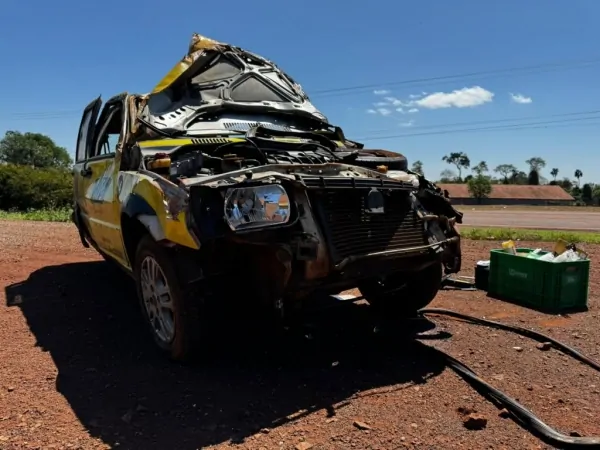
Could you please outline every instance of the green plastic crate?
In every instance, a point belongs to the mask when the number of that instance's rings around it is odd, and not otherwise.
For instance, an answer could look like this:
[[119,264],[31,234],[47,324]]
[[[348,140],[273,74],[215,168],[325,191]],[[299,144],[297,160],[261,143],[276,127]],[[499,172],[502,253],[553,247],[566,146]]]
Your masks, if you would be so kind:
[[[502,297],[520,304],[538,309],[557,312],[565,310],[587,310],[589,284],[589,276],[590,260],[584,260],[569,262],[557,263],[514,255],[502,249],[493,249],[490,253],[490,268],[488,293],[495,296]],[[522,248],[516,248],[517,253],[529,253],[534,249]],[[547,253],[541,251],[540,256]]]

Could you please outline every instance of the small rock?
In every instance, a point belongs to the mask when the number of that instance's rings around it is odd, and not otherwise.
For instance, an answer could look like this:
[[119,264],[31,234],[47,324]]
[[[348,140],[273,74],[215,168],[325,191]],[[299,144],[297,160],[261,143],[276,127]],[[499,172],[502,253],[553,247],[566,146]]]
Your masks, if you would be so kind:
[[132,421],[133,416],[133,412],[130,410],[126,412],[121,418],[122,421],[128,424]]
[[418,425],[415,423],[411,423],[411,427],[416,429],[417,427],[418,429]]
[[483,415],[477,414],[470,414],[463,419],[463,423],[464,427],[470,430],[481,430],[487,426],[487,419]]
[[576,333],[572,333],[573,338],[578,339],[582,338],[581,337],[579,334],[575,332]]
[[518,352],[522,352],[523,350],[523,348],[518,346],[513,347],[514,350]]
[[545,342],[541,343],[536,344],[536,348],[542,351],[547,351],[551,349],[552,348],[552,344],[549,342]]
[[360,421],[354,421],[353,424],[355,427],[361,430],[371,430],[372,428],[372,427],[365,423]]
[[306,441],[305,441],[297,444],[295,447],[296,450],[308,450],[312,448],[313,448],[313,444],[310,443]]
[[337,420],[337,418],[328,418],[327,420],[326,418],[326,423],[329,423],[327,424],[334,422],[338,421]]
[[477,412],[473,409],[468,407],[462,407],[462,406],[457,408],[457,412],[462,415],[467,415]]
[[505,408],[501,410],[498,415],[502,418],[506,418],[510,417],[510,412],[506,409]]
[[552,385],[545,385],[544,387],[548,389],[552,389],[555,387]]
[[8,392],[13,392],[15,389],[15,387],[13,386],[8,386],[7,389]]
[[534,387],[533,389],[533,386],[527,386],[527,390],[529,391],[533,391]]
[[259,431],[263,434],[268,434],[272,431],[268,428],[263,428]]

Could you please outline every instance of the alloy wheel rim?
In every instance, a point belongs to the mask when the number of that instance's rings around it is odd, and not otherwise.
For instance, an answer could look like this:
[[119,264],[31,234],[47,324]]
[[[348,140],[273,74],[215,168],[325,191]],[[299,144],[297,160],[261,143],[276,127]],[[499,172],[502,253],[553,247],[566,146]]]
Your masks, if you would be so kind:
[[172,342],[175,334],[173,297],[169,285],[162,269],[156,260],[150,256],[146,256],[142,262],[141,269],[141,287],[144,306],[151,326],[157,338],[162,342],[168,344]]

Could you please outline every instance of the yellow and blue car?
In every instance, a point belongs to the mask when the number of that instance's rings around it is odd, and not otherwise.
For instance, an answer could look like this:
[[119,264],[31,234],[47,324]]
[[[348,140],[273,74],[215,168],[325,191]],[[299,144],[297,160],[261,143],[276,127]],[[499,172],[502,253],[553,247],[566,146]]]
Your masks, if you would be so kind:
[[396,315],[411,315],[434,299],[444,274],[460,271],[460,237],[456,225],[463,218],[440,189],[420,175],[408,170],[406,157],[393,151],[372,149],[346,138],[342,128],[335,126],[314,106],[300,85],[268,59],[243,49],[194,34],[185,57],[147,94],[120,93],[104,103],[98,97],[84,109],[77,141],[74,186],[73,218],[84,246],[92,246],[106,259],[129,273],[135,282],[142,312],[158,348],[177,361],[200,355],[216,315],[246,308],[286,318],[310,299],[323,298],[357,286],[371,306]]

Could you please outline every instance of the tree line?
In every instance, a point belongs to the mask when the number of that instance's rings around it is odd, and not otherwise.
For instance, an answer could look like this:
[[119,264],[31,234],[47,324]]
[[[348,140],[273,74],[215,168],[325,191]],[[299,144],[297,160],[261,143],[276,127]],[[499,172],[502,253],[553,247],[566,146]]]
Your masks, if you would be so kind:
[[17,131],[7,131],[4,137],[0,140],[0,209],[24,211],[38,209],[48,209],[67,208],[72,204],[73,194],[72,160],[67,150],[55,144],[50,137],[37,133],[21,133]]
[[[531,185],[558,185],[575,198],[577,205],[600,205],[600,184],[588,183],[581,185],[581,180],[583,173],[581,169],[576,169],[571,177],[567,176],[559,177],[560,169],[555,167],[550,170],[550,180],[543,176],[542,171],[546,166],[546,162],[542,157],[536,156],[530,158],[525,161],[528,167],[525,172],[513,164],[501,164],[490,170],[486,161],[481,161],[473,165],[468,155],[464,152],[452,152],[443,156],[442,161],[453,167],[442,171],[437,182],[446,184],[459,183],[466,183],[472,197],[480,200],[490,195],[494,184]],[[412,166],[413,171],[424,174],[422,161],[415,161]],[[472,172],[465,175],[468,171]]]
[[[5,210],[15,209],[19,210],[68,207],[72,202],[72,168],[73,162],[67,150],[59,146],[48,136],[38,133],[8,131],[0,141],[0,209]],[[581,186],[582,170],[578,169],[570,176],[559,177],[560,172],[559,168],[553,168],[549,171],[550,181],[542,175],[542,171],[546,166],[546,161],[537,155],[526,160],[527,170],[523,171],[513,164],[501,164],[490,170],[486,161],[481,161],[473,165],[468,155],[463,152],[452,152],[441,157],[451,168],[442,171],[437,183],[466,183],[473,198],[481,199],[490,195],[493,184],[539,185],[547,184],[560,186],[575,198],[579,205],[600,204],[600,184],[585,183]],[[423,162],[417,160],[412,165],[412,171],[424,174]]]

